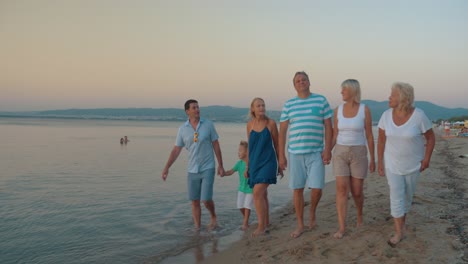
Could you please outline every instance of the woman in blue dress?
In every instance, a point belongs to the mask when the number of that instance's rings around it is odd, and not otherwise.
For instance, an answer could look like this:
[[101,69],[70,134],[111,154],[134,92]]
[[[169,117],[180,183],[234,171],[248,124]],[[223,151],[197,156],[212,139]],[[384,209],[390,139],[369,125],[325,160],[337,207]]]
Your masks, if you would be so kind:
[[251,104],[250,113],[251,120],[247,124],[247,134],[249,145],[249,153],[246,173],[248,173],[248,182],[253,191],[254,200],[258,221],[258,228],[253,232],[253,236],[264,234],[269,223],[269,208],[267,188],[271,184],[276,184],[276,177],[279,173],[283,175],[282,171],[278,170],[277,152],[278,140],[278,129],[275,121],[266,116],[266,110],[264,100],[260,98],[254,98]]

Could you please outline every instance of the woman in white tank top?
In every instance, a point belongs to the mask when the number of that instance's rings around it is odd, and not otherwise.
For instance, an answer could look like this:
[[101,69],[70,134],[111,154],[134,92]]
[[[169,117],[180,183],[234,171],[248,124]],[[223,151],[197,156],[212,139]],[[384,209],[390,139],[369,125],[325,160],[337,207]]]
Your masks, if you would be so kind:
[[[341,239],[345,233],[348,193],[351,192],[357,209],[357,227],[363,224],[363,204],[364,200],[363,191],[363,184],[369,170],[371,173],[375,171],[374,146],[374,140],[372,132],[372,120],[370,111],[368,107],[360,103],[360,86],[358,81],[353,79],[347,79],[342,84],[342,96],[344,103],[334,110],[334,129],[332,148],[334,145],[333,156],[333,168],[336,179],[336,205],[339,225],[339,229],[334,235],[335,238]],[[370,156],[370,162],[368,161],[366,143],[368,147]]]

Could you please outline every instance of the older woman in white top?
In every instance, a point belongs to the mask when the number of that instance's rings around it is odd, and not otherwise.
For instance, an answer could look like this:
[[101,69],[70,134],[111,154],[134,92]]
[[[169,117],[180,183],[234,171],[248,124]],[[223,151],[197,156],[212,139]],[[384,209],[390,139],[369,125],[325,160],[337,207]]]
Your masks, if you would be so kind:
[[[333,161],[333,169],[336,180],[336,207],[338,217],[339,229],[334,235],[335,238],[341,239],[345,234],[347,207],[348,195],[350,191],[353,197],[357,211],[357,227],[363,224],[363,205],[364,201],[363,188],[363,184],[369,169],[370,173],[375,171],[374,147],[374,140],[372,130],[372,121],[370,109],[360,102],[360,85],[358,81],[353,79],[348,79],[343,82],[341,92],[344,103],[339,106],[334,112],[334,130],[332,146],[334,146]],[[367,148],[369,149],[370,162],[369,163]]]
[[386,175],[390,191],[390,196],[391,214],[394,219],[394,225],[396,233],[387,241],[390,246],[395,247],[404,237],[405,230],[406,216],[411,206],[417,180],[421,172],[428,168],[435,143],[435,137],[432,128],[432,124],[423,111],[413,106],[414,98],[414,89],[410,84],[404,83],[394,83],[391,89],[391,94],[389,98],[389,109],[383,113],[378,125],[379,129],[378,144],[378,173],[382,176]]

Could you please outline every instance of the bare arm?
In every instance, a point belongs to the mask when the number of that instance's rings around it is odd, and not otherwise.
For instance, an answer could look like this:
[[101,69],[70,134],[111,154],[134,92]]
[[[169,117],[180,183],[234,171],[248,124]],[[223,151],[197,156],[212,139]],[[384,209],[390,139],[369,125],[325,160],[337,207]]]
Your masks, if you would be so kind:
[[385,148],[386,140],[385,130],[379,128],[378,142],[378,146],[377,150],[378,154],[378,172],[380,176],[385,176],[384,167],[384,152]]
[[273,143],[275,148],[277,159],[278,157],[278,129],[275,121],[271,119],[270,120],[268,124],[268,128],[270,131],[272,138]]
[[423,161],[421,162],[421,166],[420,170],[421,172],[425,170],[427,168],[429,168],[429,164],[431,159],[432,153],[435,146],[435,136],[433,130],[434,129],[430,129],[424,133],[424,138],[425,136],[426,142],[425,153]]
[[222,153],[220,147],[219,141],[217,140],[216,140],[212,142],[212,144],[215,154],[216,158],[218,162],[218,175],[224,175],[225,172],[223,166]]
[[[252,125],[252,121],[249,121],[248,123],[247,121],[246,128],[247,142],[249,142],[250,134],[252,127],[251,127]],[[249,159],[248,156],[245,162],[246,164],[246,168],[245,173],[249,172],[248,171],[249,163]]]
[[[275,121],[271,119],[270,118],[269,124],[269,128],[274,146],[276,154],[277,160],[279,160],[278,143],[278,129]],[[278,173],[283,177],[283,171],[280,166],[278,169]]]
[[289,121],[282,121],[284,122],[280,122],[280,126],[278,138],[278,154],[279,166],[281,170],[285,170],[287,166],[287,161],[285,153],[286,140],[286,136],[289,124]]
[[169,169],[176,160],[180,154],[182,149],[182,147],[176,146],[174,146],[171,152],[164,168],[161,176],[164,181],[167,179],[169,173]]
[[[249,159],[248,154],[245,161],[245,165],[244,178],[249,178],[249,172],[248,174],[249,168]],[[249,140],[251,128],[252,121],[249,121],[248,123],[247,121],[246,128],[247,142],[249,142]]]
[[333,149],[336,144],[338,133],[338,120],[337,116],[338,108],[336,108],[334,112],[333,129],[333,134],[332,138],[331,149]]
[[369,170],[372,174],[375,170],[375,150],[373,134],[372,129],[372,120],[371,113],[368,107],[366,105],[365,110],[365,130],[368,148],[370,157],[369,164]]
[[234,174],[235,171],[231,169],[232,170],[225,171],[224,175],[221,175],[221,177],[226,176],[232,176],[230,175]]
[[324,149],[322,153],[322,157],[324,164],[329,164],[331,160],[331,150],[333,133],[331,121],[331,118],[329,118],[324,120],[325,134],[325,144]]

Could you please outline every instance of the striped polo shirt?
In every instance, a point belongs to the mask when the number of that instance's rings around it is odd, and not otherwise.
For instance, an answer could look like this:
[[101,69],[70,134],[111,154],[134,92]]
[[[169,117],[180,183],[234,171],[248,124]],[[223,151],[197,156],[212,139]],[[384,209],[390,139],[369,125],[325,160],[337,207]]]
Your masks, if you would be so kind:
[[300,98],[296,96],[285,103],[280,118],[280,122],[289,121],[288,152],[294,154],[303,154],[323,151],[324,131],[324,120],[332,117],[333,113],[326,98],[324,96],[317,94],[312,94],[307,98]]

